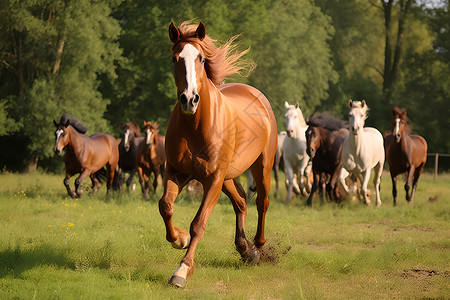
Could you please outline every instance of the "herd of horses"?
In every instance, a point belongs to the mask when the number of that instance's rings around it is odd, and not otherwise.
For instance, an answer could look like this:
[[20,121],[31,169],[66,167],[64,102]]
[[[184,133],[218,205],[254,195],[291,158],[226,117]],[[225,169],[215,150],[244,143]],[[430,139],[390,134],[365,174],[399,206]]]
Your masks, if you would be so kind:
[[[66,175],[63,182],[72,198],[81,196],[80,184],[89,175],[95,194],[99,181],[106,171],[107,190],[122,187],[123,173],[129,173],[126,185],[131,190],[135,189],[134,177],[137,172],[144,197],[149,198],[149,181],[153,173],[153,191],[157,188],[158,176],[162,178],[164,191],[159,203],[159,210],[166,228],[166,239],[176,249],[188,249],[178,268],[169,280],[170,284],[182,287],[194,269],[194,256],[196,248],[205,231],[207,221],[222,191],[229,197],[236,215],[235,245],[243,260],[250,263],[257,263],[265,258],[265,218],[268,207],[272,168],[275,173],[276,187],[278,191],[278,172],[280,168],[286,173],[287,201],[291,201],[293,193],[308,195],[307,205],[311,205],[315,193],[320,190],[330,198],[338,200],[342,197],[339,185],[347,193],[354,189],[354,184],[349,188],[346,183],[351,178],[360,182],[359,195],[370,205],[367,185],[373,168],[377,207],[381,205],[380,192],[380,179],[385,159],[389,164],[393,185],[394,205],[397,197],[396,176],[406,172],[406,199],[412,202],[419,177],[426,161],[427,143],[422,137],[412,134],[407,122],[406,109],[393,108],[392,130],[383,137],[377,129],[364,126],[368,110],[366,101],[349,101],[349,117],[347,122],[333,117],[328,113],[321,113],[305,119],[298,105],[285,104],[286,131],[278,133],[275,117],[269,102],[262,92],[248,85],[235,83],[222,84],[226,78],[241,71],[245,66],[240,59],[248,50],[236,52],[233,37],[220,46],[206,32],[204,24],[194,25],[184,21],[177,28],[172,22],[169,27],[169,36],[172,43],[173,72],[178,101],[172,112],[165,136],[159,134],[158,123],[143,122],[144,136],[138,123],[130,122],[122,124],[123,131],[120,140],[102,132],[86,137],[87,127],[65,113],[58,123],[54,121],[56,128],[55,154],[61,154],[65,148]],[[174,202],[177,196],[192,179],[198,181],[203,186],[203,196],[200,207],[191,224],[189,232],[172,224]],[[237,178],[248,169],[254,179],[258,217],[256,234],[252,243],[245,236],[245,222],[247,214],[246,193]],[[70,189],[69,178],[78,173],[82,174],[75,181],[75,192]]]

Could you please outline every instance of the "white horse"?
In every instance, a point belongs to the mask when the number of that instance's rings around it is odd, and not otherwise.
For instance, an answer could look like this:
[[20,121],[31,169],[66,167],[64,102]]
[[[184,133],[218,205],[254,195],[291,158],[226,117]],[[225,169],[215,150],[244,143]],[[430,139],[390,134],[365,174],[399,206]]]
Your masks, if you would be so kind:
[[[375,187],[376,197],[376,205],[381,206],[380,189],[380,183],[385,157],[383,136],[377,129],[369,127],[364,128],[364,124],[367,117],[368,108],[364,100],[360,101],[355,101],[349,100],[349,120],[350,132],[343,144],[342,158],[345,169],[354,174],[361,182],[361,193],[364,198],[366,204],[369,205],[370,201],[367,191],[367,186],[370,178],[371,170],[374,169],[374,178],[373,182]],[[342,179],[345,176],[340,176],[341,183],[343,184]]]
[[[310,159],[306,152],[306,140],[305,133],[308,127],[301,111],[298,103],[295,105],[290,105],[285,101],[286,112],[285,116],[286,120],[286,128],[287,136],[284,140],[282,149],[285,172],[287,178],[288,192],[286,202],[290,202],[292,197],[292,192],[306,194],[306,190],[305,186],[307,186],[309,182],[309,174],[311,170],[311,167],[308,168],[308,164]],[[297,176],[300,181],[300,188],[297,182]]]

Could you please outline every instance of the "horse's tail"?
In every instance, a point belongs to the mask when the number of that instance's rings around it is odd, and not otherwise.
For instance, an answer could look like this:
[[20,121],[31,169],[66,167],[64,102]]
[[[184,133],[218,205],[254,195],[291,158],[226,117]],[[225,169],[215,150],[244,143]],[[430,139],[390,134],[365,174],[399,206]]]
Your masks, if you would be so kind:
[[106,182],[107,175],[106,168],[104,167],[100,169],[94,174],[94,175],[99,182],[99,183],[103,183]]

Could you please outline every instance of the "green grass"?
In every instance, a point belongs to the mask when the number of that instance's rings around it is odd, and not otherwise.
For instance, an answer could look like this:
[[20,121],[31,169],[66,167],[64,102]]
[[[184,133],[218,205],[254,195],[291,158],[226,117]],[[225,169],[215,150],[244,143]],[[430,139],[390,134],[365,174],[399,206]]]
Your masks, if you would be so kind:
[[[282,298],[287,299],[374,299],[397,298],[449,298],[450,291],[450,175],[441,175],[435,183],[431,174],[424,174],[419,183],[414,205],[409,205],[404,198],[403,181],[399,182],[398,207],[392,207],[391,185],[388,173],[382,175],[382,208],[366,207],[357,200],[349,200],[340,204],[319,202],[320,197],[315,197],[312,210],[304,205],[306,198],[296,197],[289,206],[284,203],[284,186],[277,196],[272,195],[266,226],[267,247],[279,255],[279,262],[249,266],[242,263],[234,247],[235,216],[231,205],[224,197],[219,201],[208,223],[206,232],[196,251],[196,271],[182,290],[167,285],[167,281],[178,265],[185,252],[173,249],[165,239],[164,225],[158,211],[157,202],[162,192],[160,188],[150,201],[143,201],[138,189],[134,195],[126,192],[105,196],[104,186],[95,197],[89,194],[88,179],[85,188],[86,192],[81,199],[67,198],[61,175],[51,175],[37,172],[29,174],[0,173],[0,299],[46,299],[50,298],[77,299],[85,298],[148,299],[197,298],[252,299]],[[174,224],[187,229],[199,206],[199,199],[183,193],[176,201]],[[255,235],[257,215],[253,197],[249,202],[246,230],[249,240]],[[427,200],[435,195],[439,198],[431,203]]]

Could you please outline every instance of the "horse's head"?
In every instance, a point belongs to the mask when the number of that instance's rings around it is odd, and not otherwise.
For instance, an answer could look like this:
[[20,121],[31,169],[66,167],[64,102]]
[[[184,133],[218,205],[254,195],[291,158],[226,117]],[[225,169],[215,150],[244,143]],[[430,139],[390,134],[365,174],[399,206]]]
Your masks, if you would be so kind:
[[299,138],[300,132],[299,128],[301,127],[305,127],[307,126],[302,114],[297,101],[296,105],[291,105],[287,103],[289,102],[285,102],[286,114],[285,112],[286,127],[286,131],[289,137],[294,138]]
[[158,129],[159,125],[157,122],[153,123],[144,121],[144,126],[146,134],[146,144],[149,148],[150,147],[153,145],[157,145],[158,143],[158,135],[159,131]]
[[169,36],[174,45],[172,46],[173,53],[172,57],[174,78],[177,89],[178,100],[184,113],[189,114],[195,114],[200,100],[199,87],[202,81],[206,77],[205,66],[205,56],[198,42],[203,40],[205,37],[205,26],[201,21],[195,32],[192,36],[182,38],[181,34],[177,27],[172,22],[169,27]]
[[352,101],[350,98],[349,103],[349,109],[350,107],[349,116],[349,122],[350,130],[356,135],[363,129],[367,115],[368,107],[365,101],[366,100],[358,101]]
[[71,121],[67,120],[65,124],[58,124],[54,119],[54,124],[56,128],[55,137],[56,137],[54,149],[55,154],[60,155],[61,155],[62,151],[67,145],[69,142],[69,134],[68,127]]
[[394,107],[392,111],[393,115],[392,126],[392,131],[393,135],[395,138],[397,143],[401,142],[401,138],[405,131],[406,121],[407,123],[408,118],[406,114],[407,114],[407,110],[405,109],[401,109],[397,107]]
[[122,123],[123,137],[123,145],[126,152],[128,152],[136,136],[140,136],[140,130],[138,125],[133,122],[128,122],[123,124]]
[[309,126],[305,133],[307,147],[306,151],[308,155],[310,158],[314,158],[315,155],[318,148],[320,148],[321,144],[320,133],[318,128],[313,126]]

